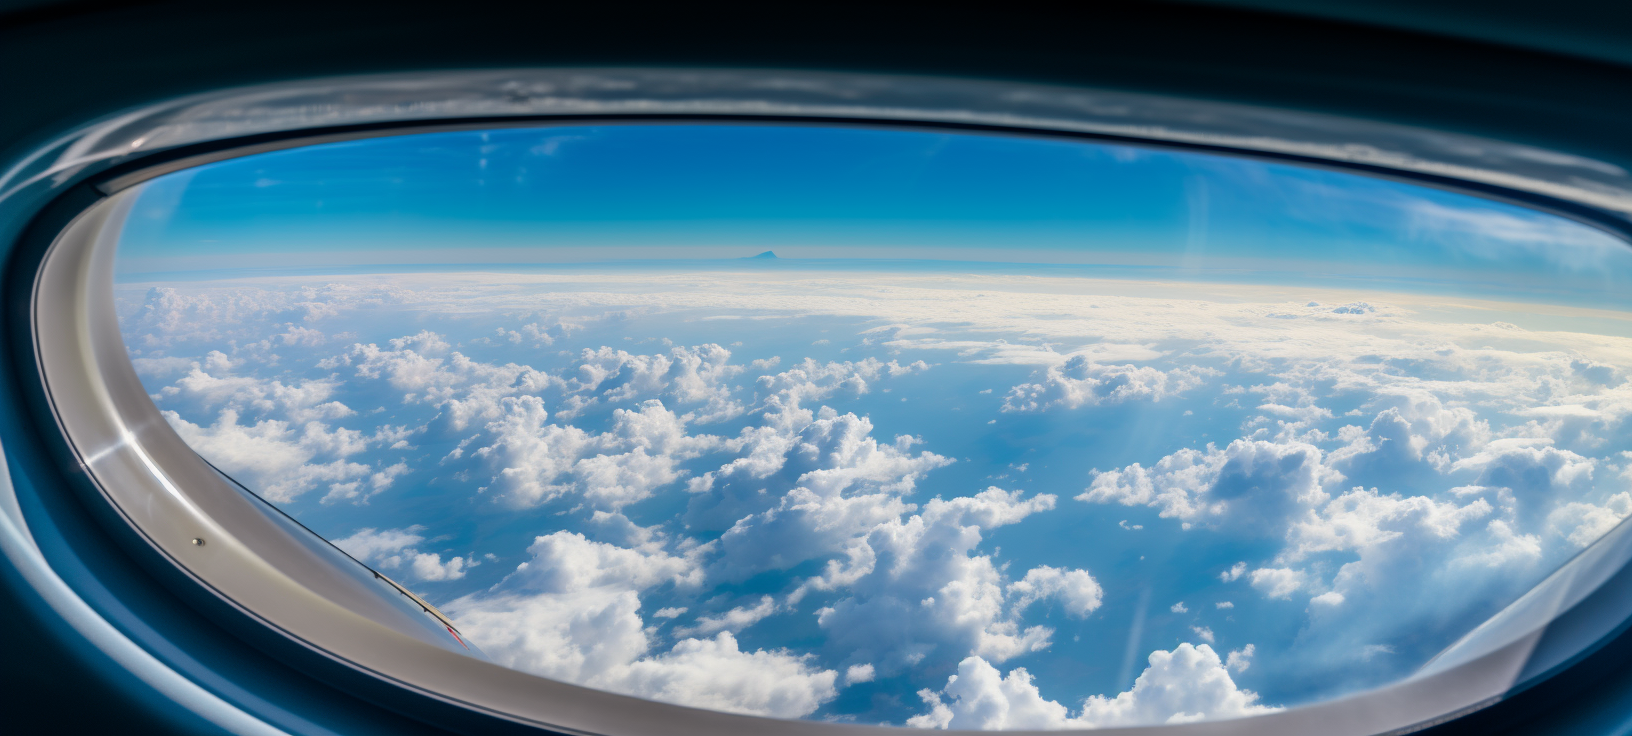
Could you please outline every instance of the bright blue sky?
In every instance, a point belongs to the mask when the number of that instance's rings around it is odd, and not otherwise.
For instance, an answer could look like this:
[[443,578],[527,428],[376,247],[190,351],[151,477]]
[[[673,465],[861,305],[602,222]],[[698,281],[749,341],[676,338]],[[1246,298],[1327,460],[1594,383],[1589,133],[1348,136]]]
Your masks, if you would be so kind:
[[[1407,185],[1253,162],[1035,139],[767,126],[616,126],[403,136],[266,154],[164,177],[146,185],[122,240],[120,302],[126,340],[144,383],[184,437],[220,467],[446,609],[498,661],[553,677],[680,702],[779,715],[994,729],[1161,722],[1178,714],[1229,717],[1338,695],[1402,676],[1632,511],[1632,447],[1619,427],[1632,410],[1632,319],[1617,307],[1632,261],[1622,244],[1560,219]],[[771,248],[783,261],[726,263]],[[1156,264],[1155,270],[1049,264]],[[1006,698],[1004,718],[975,706]]]
[[1469,281],[1469,273],[1511,284],[1516,274],[1548,269],[1607,294],[1628,283],[1602,281],[1605,266],[1632,259],[1618,243],[1588,227],[1469,197],[1352,175],[1217,157],[1054,140],[849,128],[627,125],[423,134],[317,146],[214,164],[152,182],[124,240],[129,269],[143,271],[284,265],[284,253],[300,253],[302,264],[603,261],[633,258],[732,258],[772,249],[785,258],[851,257],[1024,262],[1110,263],[1284,271],[1300,275],[1393,276],[1408,268],[1416,277]]

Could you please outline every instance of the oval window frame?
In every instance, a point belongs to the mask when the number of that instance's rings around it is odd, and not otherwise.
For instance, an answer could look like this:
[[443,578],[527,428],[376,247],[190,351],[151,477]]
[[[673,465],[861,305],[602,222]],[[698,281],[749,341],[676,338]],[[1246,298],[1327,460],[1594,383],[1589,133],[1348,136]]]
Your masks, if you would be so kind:
[[[99,194],[58,233],[37,266],[30,304],[37,369],[60,431],[102,501],[187,579],[244,616],[307,650],[383,683],[514,722],[576,733],[898,733],[894,728],[772,719],[701,710],[589,689],[512,670],[465,655],[383,588],[369,589],[301,530],[281,522],[186,446],[140,387],[119,336],[112,308],[112,264],[120,224],[141,181],[204,163],[315,143],[434,131],[617,122],[709,121],[884,126],[1072,138],[1222,153],[1341,169],[1460,191],[1564,215],[1628,239],[1632,181],[1620,182],[1624,197],[1570,185],[1592,162],[1536,168],[1534,150],[1384,125],[1188,100],[952,80],[792,73],[629,70],[602,72],[532,70],[321,80],[223,92],[162,105],[87,129],[36,158],[47,173],[85,175]],[[1100,730],[1111,733],[1389,733],[1416,730],[1484,707],[1568,668],[1625,629],[1632,611],[1632,525],[1623,523],[1410,679],[1353,696],[1246,719]],[[544,112],[518,89],[573,88],[568,82],[597,74],[631,83],[594,86],[585,99],[551,97]],[[1515,166],[1476,168],[1439,153],[1471,148]],[[320,119],[287,111],[315,100],[331,103]],[[789,89],[819,90],[814,99],[788,99]],[[1293,135],[1288,131],[1336,134],[1337,142]],[[423,105],[432,92],[454,99]],[[1275,127],[1281,136],[1241,134]],[[250,112],[220,121],[231,110]]]

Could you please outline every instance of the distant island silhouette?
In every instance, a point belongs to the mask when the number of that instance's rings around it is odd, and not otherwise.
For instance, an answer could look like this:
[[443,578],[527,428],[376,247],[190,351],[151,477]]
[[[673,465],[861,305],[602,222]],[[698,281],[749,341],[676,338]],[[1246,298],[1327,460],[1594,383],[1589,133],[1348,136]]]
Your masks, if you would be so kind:
[[777,257],[773,251],[768,250],[750,258],[751,259],[776,259]]

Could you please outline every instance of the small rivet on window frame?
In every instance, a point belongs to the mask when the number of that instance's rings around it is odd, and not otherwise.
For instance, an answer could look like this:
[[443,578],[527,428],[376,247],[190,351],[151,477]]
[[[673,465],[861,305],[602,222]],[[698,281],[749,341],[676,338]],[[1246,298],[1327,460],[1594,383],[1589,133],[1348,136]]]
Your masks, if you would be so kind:
[[193,538],[191,541],[192,544],[199,547],[205,546],[205,540],[201,538]]

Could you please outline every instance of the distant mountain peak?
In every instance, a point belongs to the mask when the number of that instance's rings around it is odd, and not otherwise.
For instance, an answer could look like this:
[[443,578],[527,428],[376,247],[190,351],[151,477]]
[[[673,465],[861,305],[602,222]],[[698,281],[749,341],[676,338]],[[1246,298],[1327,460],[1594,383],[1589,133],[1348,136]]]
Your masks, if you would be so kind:
[[777,257],[773,251],[767,250],[751,258],[755,259],[776,259]]

